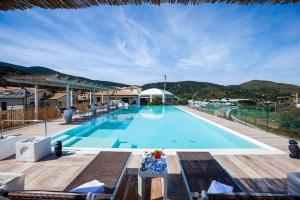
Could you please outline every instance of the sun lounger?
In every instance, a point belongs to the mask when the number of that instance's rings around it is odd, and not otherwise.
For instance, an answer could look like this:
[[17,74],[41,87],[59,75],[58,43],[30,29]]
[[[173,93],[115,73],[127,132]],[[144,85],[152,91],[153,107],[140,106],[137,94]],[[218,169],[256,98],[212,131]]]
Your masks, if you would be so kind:
[[183,177],[189,193],[190,194],[190,198],[197,197],[201,196],[201,191],[207,191],[209,188],[213,180],[217,181],[219,182],[233,187],[233,192],[241,192],[240,188],[235,182],[232,178],[208,152],[177,152],[177,156],[180,164]]
[[237,192],[239,193],[213,194],[207,194],[204,198],[203,196],[199,197],[199,199],[204,200],[300,200],[300,196],[295,195],[281,194],[262,193],[253,193]]
[[104,183],[104,194],[96,194],[97,199],[114,199],[115,196],[126,170],[126,166],[131,154],[130,152],[100,152],[71,182],[64,190],[64,192],[38,191],[20,191],[8,192],[7,196],[10,199],[27,199],[25,200],[34,199],[86,199],[86,194],[82,193],[70,193],[71,190],[85,183],[95,180]]
[[[100,152],[82,171],[65,189],[64,191],[68,192],[73,189],[85,183],[95,180],[97,180],[104,183],[104,193],[109,195],[114,196],[118,185],[121,181],[123,174],[124,174],[127,162],[131,154],[130,152]],[[108,195],[103,195],[106,196]]]
[[[208,200],[300,200],[300,196],[296,195],[281,194],[261,193],[249,193],[243,192],[238,185],[228,173],[221,166],[208,152],[177,152],[177,157],[179,161],[183,177],[188,191],[191,199]],[[210,186],[213,180],[215,180],[224,184],[229,185],[233,187],[233,192],[229,193],[209,194],[206,192]]]

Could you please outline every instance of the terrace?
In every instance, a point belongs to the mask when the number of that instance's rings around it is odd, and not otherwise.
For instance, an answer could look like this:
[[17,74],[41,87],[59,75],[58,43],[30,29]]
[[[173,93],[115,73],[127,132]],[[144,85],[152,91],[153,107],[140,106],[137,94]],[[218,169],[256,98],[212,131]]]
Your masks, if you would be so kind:
[[[266,152],[255,153],[251,152],[245,153],[234,153],[214,152],[213,156],[221,165],[234,179],[240,185],[244,192],[283,194],[287,193],[287,173],[292,172],[296,172],[300,167],[300,160],[292,159],[288,157],[288,139],[283,137],[279,136],[213,116],[188,107],[182,106],[180,108],[185,110],[238,132],[283,151],[278,154]],[[25,190],[35,190],[62,191],[83,168],[91,161],[100,150],[74,150],[65,151],[63,157],[57,158],[52,154],[35,163],[29,163],[17,162],[14,156],[0,161],[0,171],[11,172],[19,172],[25,174]],[[142,155],[140,151],[133,151],[133,154],[128,163],[126,169],[126,174],[120,185],[115,199],[138,199],[137,186],[137,174]],[[168,199],[188,199],[186,190],[178,161],[174,152],[169,152],[167,156],[168,168],[168,177],[169,181],[168,194]],[[146,181],[146,193],[147,199],[158,199],[162,198],[161,181],[158,177]],[[65,124],[62,118],[48,122],[48,134],[53,135],[59,132],[76,127],[79,124]],[[22,134],[21,137],[29,137],[34,135],[43,128],[43,124],[39,124],[12,130],[5,132],[7,135]]]
[[[300,168],[300,160],[289,158],[288,138],[276,135],[254,128],[213,116],[186,106],[177,107],[193,115],[230,130],[259,143],[266,148],[257,150],[249,149],[238,150],[214,149],[210,150],[192,149],[186,150],[198,153],[209,150],[212,156],[240,187],[243,192],[252,193],[259,196],[268,195],[276,200],[276,195],[288,194],[287,174],[291,172],[298,172]],[[105,153],[131,151],[131,155],[125,165],[124,176],[116,189],[115,199],[126,200],[140,199],[138,192],[138,175],[144,151],[139,149],[95,148],[68,148],[63,148],[63,157],[56,157],[52,148],[51,154],[36,162],[16,162],[16,155],[0,160],[0,172],[23,173],[25,177],[25,190],[37,190],[61,192],[74,185],[75,178],[79,177],[86,170],[95,170],[88,176],[92,176],[103,169],[107,170],[104,179],[110,182],[118,166],[113,161],[116,156],[106,156],[105,161],[101,163],[98,159],[102,157],[101,153]],[[18,1],[3,1],[0,5],[0,10],[4,11],[18,9],[22,10],[36,7],[48,9],[65,8],[71,9],[84,8],[99,5],[120,5],[149,3],[159,5],[163,3],[197,4],[226,2],[246,5],[255,3],[264,4],[298,3],[299,0],[288,1],[268,0],[259,1],[231,0],[206,1],[200,0],[161,1],[143,0],[132,1],[126,0],[115,1],[85,0],[68,1],[54,0],[44,0]],[[163,184],[160,178],[147,179],[145,190],[146,199],[189,199],[189,193],[181,162],[176,150],[165,149],[168,169],[168,185],[167,190],[168,196],[163,196]],[[80,81],[69,78],[71,77],[25,76],[21,78],[7,77],[7,81],[35,85],[35,103],[34,118],[36,123],[40,118],[39,113],[39,105],[37,100],[38,86],[40,85],[66,88],[66,106],[69,111],[72,103],[70,95],[72,88],[76,88],[93,91],[93,105],[95,105],[96,89],[103,90],[97,94],[103,100],[105,94],[117,97],[116,88],[108,88],[93,82]],[[102,111],[91,116],[77,116],[70,120],[65,120],[61,117],[47,121],[47,136],[53,136],[79,126],[86,122],[109,113],[109,108],[107,112]],[[5,130],[4,134],[10,136],[18,135],[22,140],[38,136],[44,136],[44,124],[39,124],[33,124]],[[296,199],[300,196],[295,197],[286,196],[278,199]],[[134,95],[125,92],[124,97],[130,98]],[[209,170],[216,166],[204,166],[203,169]],[[195,169],[201,166],[194,164]],[[113,90],[110,94],[107,90]],[[148,97],[152,100],[152,95]],[[200,178],[195,176],[190,178]]]

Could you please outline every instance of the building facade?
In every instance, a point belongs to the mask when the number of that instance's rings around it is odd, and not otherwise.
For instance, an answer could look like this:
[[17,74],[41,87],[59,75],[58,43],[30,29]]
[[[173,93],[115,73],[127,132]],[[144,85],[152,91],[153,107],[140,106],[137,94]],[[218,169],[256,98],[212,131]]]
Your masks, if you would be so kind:
[[[18,108],[22,108],[25,106],[33,106],[35,97],[34,96],[34,88],[30,88],[12,87],[0,87],[0,105],[1,110],[7,110],[8,108],[13,109]],[[54,94],[50,91],[46,89],[38,89],[38,95],[39,103],[40,105],[44,105],[49,97],[53,95]]]
[[113,91],[104,91],[106,90],[101,91],[97,91],[96,94],[97,103],[108,104],[113,104],[117,101],[121,101],[129,104],[130,105],[135,105],[139,104],[139,93],[141,92],[141,88],[136,86],[131,86],[127,87],[119,88],[119,90]]

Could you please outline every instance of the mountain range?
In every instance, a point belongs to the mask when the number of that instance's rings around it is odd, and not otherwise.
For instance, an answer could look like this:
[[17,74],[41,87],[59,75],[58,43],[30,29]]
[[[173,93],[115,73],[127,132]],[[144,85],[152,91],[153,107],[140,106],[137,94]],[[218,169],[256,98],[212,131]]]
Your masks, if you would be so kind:
[[[300,93],[300,87],[292,84],[278,83],[270,81],[260,80],[253,80],[237,85],[228,85],[228,86],[205,82],[189,81],[167,82],[166,89],[181,98],[194,99],[228,98],[247,98],[256,99],[275,100],[279,97],[289,97],[296,93]],[[6,82],[3,76],[10,75],[40,74],[58,74],[68,76],[79,79],[100,84],[107,86],[122,86],[120,87],[129,86],[126,84],[107,81],[92,80],[82,77],[78,77],[65,74],[56,71],[45,67],[38,66],[26,67],[3,62],[0,62],[0,85],[3,86],[12,85],[16,86],[15,84]],[[164,82],[158,82],[156,83],[152,83],[141,85],[142,89],[157,88],[163,88]]]

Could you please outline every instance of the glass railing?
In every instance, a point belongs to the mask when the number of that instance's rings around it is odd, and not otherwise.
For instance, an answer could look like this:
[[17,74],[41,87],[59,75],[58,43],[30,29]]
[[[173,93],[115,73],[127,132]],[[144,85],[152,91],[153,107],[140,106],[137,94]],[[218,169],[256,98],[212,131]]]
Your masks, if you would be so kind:
[[252,106],[254,105],[239,105],[235,106],[231,105],[219,104],[193,105],[192,107],[198,110],[224,118],[233,121],[249,126],[259,128],[266,131],[281,134],[290,137],[300,138],[300,109],[293,105],[283,105],[275,103],[271,105]]

